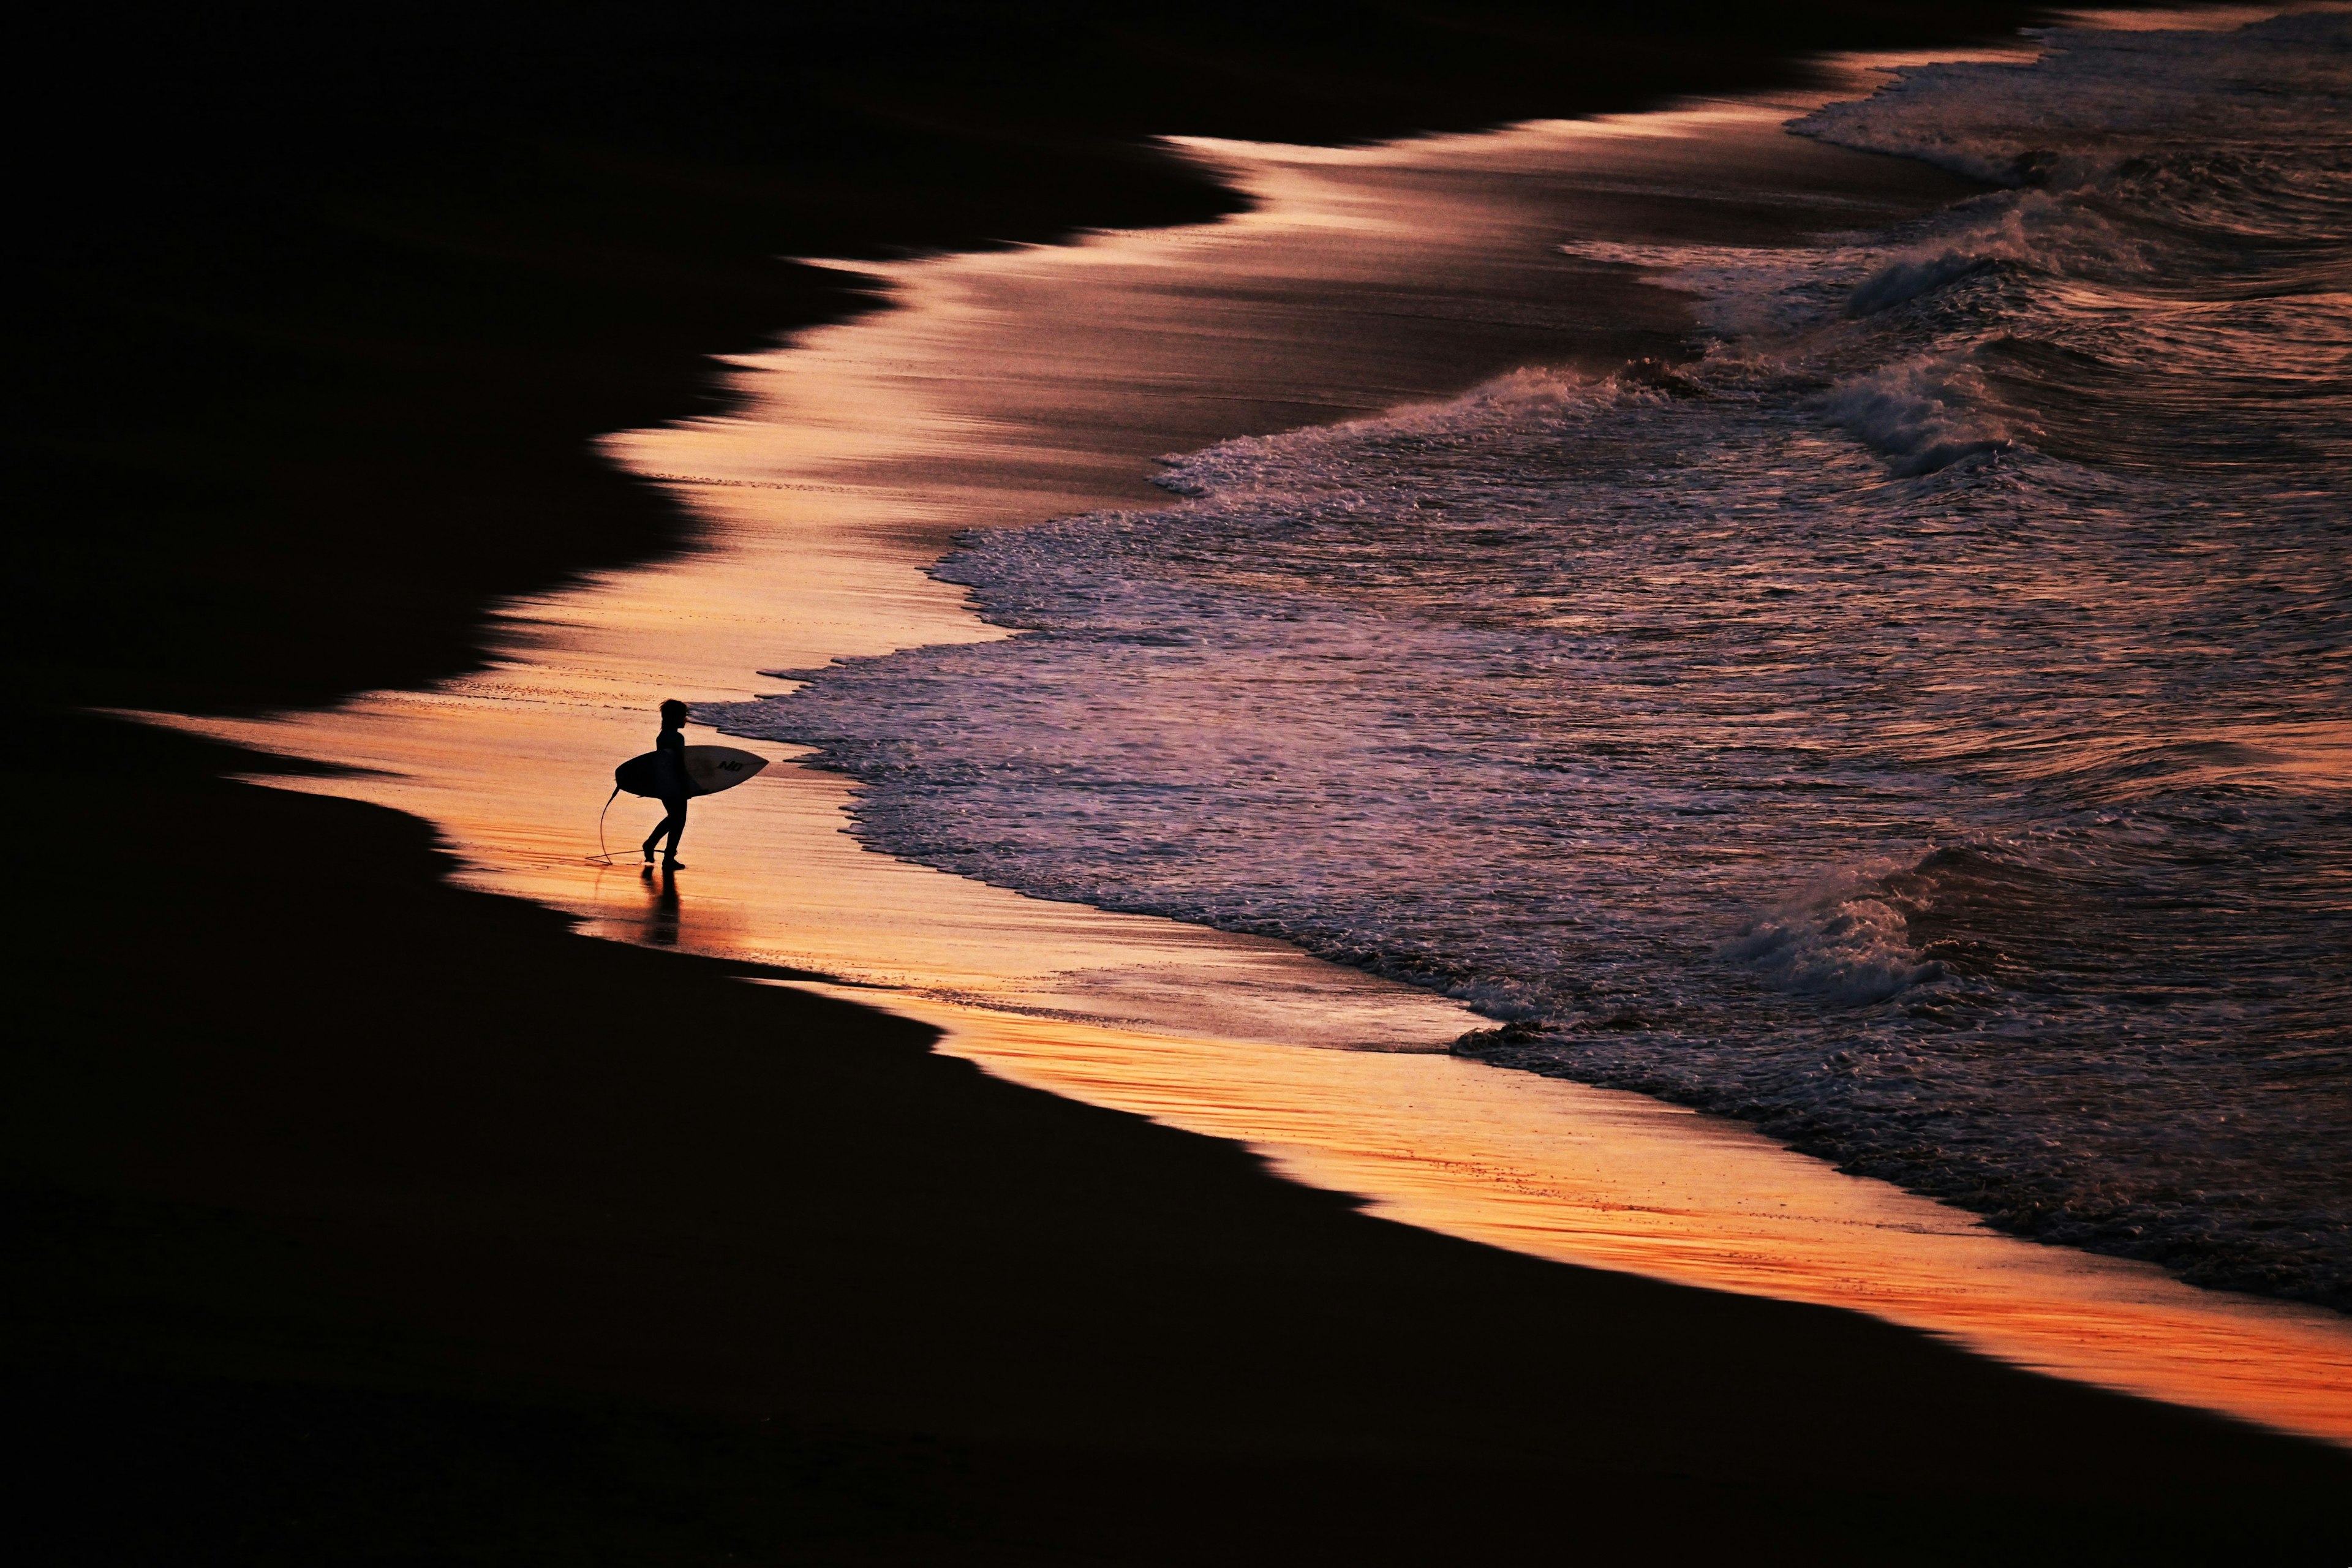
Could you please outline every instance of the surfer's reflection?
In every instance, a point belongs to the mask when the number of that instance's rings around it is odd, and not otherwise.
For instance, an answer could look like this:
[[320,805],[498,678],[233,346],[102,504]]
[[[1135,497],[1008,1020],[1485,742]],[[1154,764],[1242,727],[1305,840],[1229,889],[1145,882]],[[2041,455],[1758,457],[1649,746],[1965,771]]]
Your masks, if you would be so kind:
[[675,874],[666,868],[657,874],[655,868],[649,865],[640,869],[641,881],[652,896],[645,929],[645,940],[656,945],[675,945],[679,938],[680,904]]

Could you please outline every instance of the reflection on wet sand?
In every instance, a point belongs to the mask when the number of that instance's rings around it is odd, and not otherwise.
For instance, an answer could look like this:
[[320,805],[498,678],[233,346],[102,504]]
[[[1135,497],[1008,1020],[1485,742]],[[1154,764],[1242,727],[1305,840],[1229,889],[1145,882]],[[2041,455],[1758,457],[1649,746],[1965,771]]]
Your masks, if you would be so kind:
[[1277,1050],[1255,1043],[1150,1036],[915,1002],[892,1005],[948,1030],[944,1047],[1009,1079],[1255,1146],[1296,1180],[1364,1195],[1372,1213],[1449,1234],[1568,1262],[1624,1269],[1697,1286],[1857,1309],[2039,1370],[2199,1405],[2352,1443],[2352,1331],[2327,1310],[2198,1290],[2148,1266],[2023,1243],[1992,1231],[1969,1215],[1781,1151],[1743,1128],[1638,1095],[1513,1074],[1447,1055]]
[[653,946],[677,946],[680,933],[680,901],[676,871],[646,866],[639,871],[639,880],[647,892],[646,913],[638,939]]
[[[1000,637],[924,571],[955,531],[1148,499],[1148,459],[1158,453],[1444,395],[1524,361],[1607,365],[1667,341],[1681,321],[1676,300],[1558,250],[1563,239],[1757,235],[1874,222],[1950,194],[1923,172],[1788,140],[1769,106],[1721,106],[1679,114],[1328,153],[1224,145],[1194,149],[1260,198],[1254,213],[1196,229],[878,267],[898,308],[737,363],[741,414],[613,438],[615,458],[678,489],[706,526],[683,559],[509,606],[506,656],[492,669],[430,691],[376,693],[330,711],[200,727],[263,748],[373,770],[336,779],[270,782],[364,797],[437,823],[474,884],[577,911],[598,934],[815,971],[949,1030],[947,1047],[1011,1078],[1258,1146],[1298,1178],[1360,1194],[1383,1214],[1549,1257],[1874,1311],[2025,1363],[2352,1442],[2352,1323],[2329,1314],[2193,1290],[2145,1268],[2016,1243],[1954,1212],[1781,1151],[1750,1133],[1648,1100],[1478,1067],[1442,1049],[1477,1020],[1444,1000],[1311,961],[1277,944],[1027,899],[866,852],[845,835],[847,787],[771,746],[768,775],[696,813],[694,869],[668,878],[593,864],[596,808],[661,697],[710,701],[777,687],[753,675],[908,646]],[[642,802],[613,810],[615,838],[651,825]]]

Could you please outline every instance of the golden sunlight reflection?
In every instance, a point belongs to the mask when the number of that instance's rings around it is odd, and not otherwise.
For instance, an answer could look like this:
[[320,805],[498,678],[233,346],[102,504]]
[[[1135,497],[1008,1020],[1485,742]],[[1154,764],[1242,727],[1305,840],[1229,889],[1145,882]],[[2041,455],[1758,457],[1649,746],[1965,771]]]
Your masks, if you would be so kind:
[[[1956,1212],[1783,1151],[1750,1132],[1649,1100],[1487,1068],[1443,1054],[1445,1042],[1483,1022],[1444,999],[1317,962],[1280,944],[1033,900],[865,851],[847,834],[848,786],[766,742],[767,774],[695,810],[672,880],[633,864],[654,806],[624,797],[605,828],[616,863],[594,863],[612,766],[651,744],[657,700],[730,700],[788,685],[784,672],[916,645],[1002,637],[926,570],[956,531],[1154,500],[1145,479],[1156,454],[1444,395],[1528,361],[1606,368],[1681,328],[1679,299],[1560,255],[1564,239],[1723,238],[1808,221],[1756,189],[1822,193],[1814,223],[1863,224],[1919,204],[1920,172],[1780,135],[1784,101],[1320,153],[1226,143],[1194,148],[1258,202],[1246,216],[1188,229],[873,267],[897,307],[732,363],[739,413],[612,437],[614,460],[674,489],[703,530],[682,558],[506,606],[494,667],[426,692],[375,692],[332,710],[251,721],[156,720],[368,772],[268,783],[381,802],[435,822],[471,884],[575,911],[594,933],[814,971],[950,1030],[947,1047],[1011,1079],[1256,1146],[1297,1179],[1358,1194],[1393,1217],[1542,1256],[1874,1312],[2032,1366],[2352,1442],[2352,1322],[2324,1313],[2191,1289],[2145,1268],[2013,1241]],[[2342,736],[2308,735],[2263,765],[2342,768]]]
[[1622,1269],[1696,1286],[1859,1309],[2027,1366],[2122,1390],[2208,1406],[2340,1442],[2352,1442],[2352,1335],[2338,1314],[2200,1289],[2147,1266],[2014,1241],[1957,1210],[1776,1149],[1744,1128],[1638,1095],[1513,1073],[1446,1056],[1282,1049],[1199,1036],[1181,1039],[901,999],[891,1006],[946,1029],[945,1047],[1011,1079],[1252,1145],[1295,1179],[1365,1196],[1371,1213],[1455,1236],[1575,1264]]

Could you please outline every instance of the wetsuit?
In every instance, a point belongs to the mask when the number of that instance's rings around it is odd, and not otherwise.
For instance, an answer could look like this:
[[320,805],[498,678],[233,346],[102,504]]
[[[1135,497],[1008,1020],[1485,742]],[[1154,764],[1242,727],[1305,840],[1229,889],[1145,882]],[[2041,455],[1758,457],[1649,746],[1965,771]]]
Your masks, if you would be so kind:
[[681,730],[664,728],[656,742],[656,773],[661,799],[667,814],[645,842],[644,850],[649,858],[656,844],[667,832],[669,840],[664,858],[676,861],[686,821],[691,786],[683,760],[685,742]]

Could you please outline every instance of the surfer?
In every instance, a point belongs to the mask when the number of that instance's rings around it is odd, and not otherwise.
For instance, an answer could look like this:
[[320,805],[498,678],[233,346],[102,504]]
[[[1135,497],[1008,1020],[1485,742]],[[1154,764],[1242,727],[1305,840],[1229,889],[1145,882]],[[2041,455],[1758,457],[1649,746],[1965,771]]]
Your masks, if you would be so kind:
[[655,846],[667,832],[669,842],[662,864],[667,870],[684,869],[677,851],[686,824],[688,801],[692,789],[685,762],[685,743],[682,728],[688,715],[686,703],[671,699],[660,704],[661,728],[655,745],[656,794],[667,812],[643,845],[644,858],[650,863],[655,859]]
[[657,844],[668,835],[665,870],[684,869],[677,857],[690,797],[724,792],[761,773],[768,760],[742,750],[715,745],[686,746],[682,731],[689,712],[685,703],[673,700],[660,704],[662,725],[654,751],[629,759],[614,770],[614,789],[598,816],[598,854],[590,860],[609,867],[612,859],[604,839],[604,815],[620,794],[661,800],[667,813],[643,845],[644,858],[650,865]]

